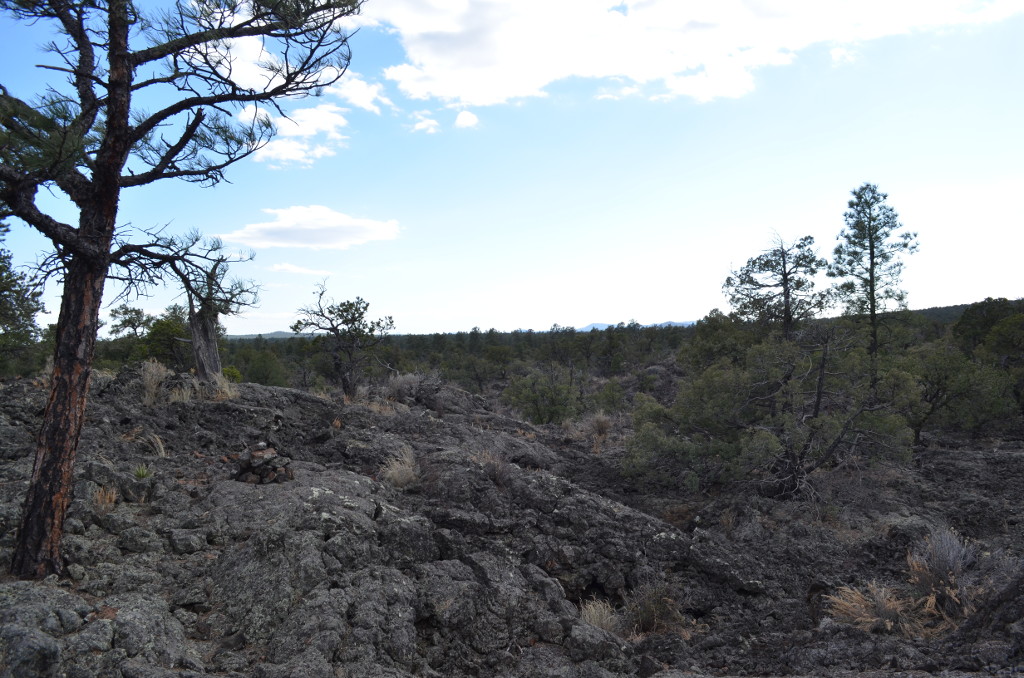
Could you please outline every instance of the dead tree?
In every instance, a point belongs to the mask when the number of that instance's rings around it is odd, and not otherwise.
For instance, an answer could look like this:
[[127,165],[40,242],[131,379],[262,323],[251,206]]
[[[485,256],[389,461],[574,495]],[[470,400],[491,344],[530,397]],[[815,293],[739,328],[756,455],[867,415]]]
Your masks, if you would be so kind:
[[[218,348],[219,316],[239,314],[243,309],[255,306],[258,300],[258,286],[252,281],[227,278],[229,264],[253,260],[253,253],[234,255],[226,252],[222,242],[216,238],[204,240],[197,231],[180,238],[173,237],[160,239],[151,246],[137,249],[135,255],[140,264],[135,271],[149,271],[154,282],[168,272],[182,288],[188,302],[188,321],[197,378],[207,384],[215,381],[223,374]],[[134,279],[139,282],[140,276],[136,273]]]

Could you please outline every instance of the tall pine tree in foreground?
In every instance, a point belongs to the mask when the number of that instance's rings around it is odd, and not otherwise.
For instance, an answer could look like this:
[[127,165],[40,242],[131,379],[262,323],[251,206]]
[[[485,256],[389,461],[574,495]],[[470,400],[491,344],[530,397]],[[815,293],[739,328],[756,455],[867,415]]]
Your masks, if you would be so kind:
[[[173,3],[136,3],[131,0],[0,0],[0,12],[15,20],[52,29],[51,62],[42,67],[40,93],[28,99],[0,83],[0,212],[20,219],[55,244],[47,268],[63,278],[51,388],[37,444],[35,462],[12,563],[12,574],[24,577],[40,577],[63,570],[59,549],[64,517],[71,498],[72,471],[83,422],[104,287],[113,267],[121,267],[116,276],[130,285],[149,282],[162,263],[145,256],[161,244],[154,233],[131,233],[117,224],[121,191],[173,177],[209,186],[222,181],[226,168],[261,148],[274,133],[268,114],[284,98],[314,94],[342,77],[351,58],[343,20],[359,11],[361,0],[195,0]],[[77,223],[65,223],[48,211],[48,194],[62,194],[77,209]],[[262,56],[259,64],[242,64],[232,49],[239,40],[258,41]],[[240,80],[248,65],[255,66],[261,78]],[[249,116],[233,115],[245,108]]]

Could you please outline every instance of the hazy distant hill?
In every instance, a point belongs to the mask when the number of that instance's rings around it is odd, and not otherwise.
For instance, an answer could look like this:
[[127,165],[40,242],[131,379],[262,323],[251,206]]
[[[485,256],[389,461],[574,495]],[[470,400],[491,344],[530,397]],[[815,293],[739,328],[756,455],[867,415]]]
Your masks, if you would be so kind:
[[250,340],[262,337],[263,339],[272,340],[286,339],[297,336],[295,333],[288,331],[275,331],[275,332],[256,334],[240,335],[228,335],[224,338],[231,340]]

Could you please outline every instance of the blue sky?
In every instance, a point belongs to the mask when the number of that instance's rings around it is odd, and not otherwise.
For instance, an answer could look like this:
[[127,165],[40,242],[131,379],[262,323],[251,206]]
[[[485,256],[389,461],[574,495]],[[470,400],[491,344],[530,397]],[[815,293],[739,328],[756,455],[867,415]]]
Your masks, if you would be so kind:
[[[866,181],[879,184],[907,228],[919,232],[920,251],[906,260],[903,282],[912,308],[973,302],[989,296],[1024,297],[1018,261],[1024,248],[1024,79],[1024,4],[1021,0],[893,2],[608,0],[368,0],[352,43],[353,61],[345,80],[319,98],[289,102],[277,139],[260,154],[227,170],[230,183],[209,189],[169,181],[123,193],[121,222],[221,236],[230,247],[253,248],[256,258],[232,271],[263,286],[260,307],[224,320],[231,334],[285,330],[322,280],[334,299],[365,298],[372,316],[392,315],[399,333],[571,326],[635,320],[643,324],[700,319],[714,308],[728,308],[720,288],[727,274],[767,247],[776,233],[787,241],[813,234],[823,256],[832,253],[850,191]],[[0,83],[26,99],[38,90],[44,72],[25,69],[48,58],[33,48],[40,32],[2,24]],[[20,262],[32,262],[48,243],[16,223],[5,244]],[[131,303],[155,314],[176,298],[171,288]],[[73,216],[56,200],[52,208],[65,220]],[[57,311],[56,289],[47,306]]]

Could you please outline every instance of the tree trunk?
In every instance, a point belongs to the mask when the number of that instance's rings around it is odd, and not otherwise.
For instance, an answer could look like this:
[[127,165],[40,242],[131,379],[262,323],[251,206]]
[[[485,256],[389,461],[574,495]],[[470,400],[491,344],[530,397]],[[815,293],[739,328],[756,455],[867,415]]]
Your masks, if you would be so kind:
[[222,376],[222,366],[218,351],[217,334],[217,314],[206,311],[201,307],[197,310],[190,310],[190,330],[197,377],[201,382],[212,383],[218,378]]
[[65,515],[72,497],[74,462],[84,421],[94,348],[98,329],[98,317],[107,270],[107,261],[74,257],[68,265],[56,335],[51,389],[38,436],[34,468],[24,507],[10,573],[22,578],[39,578],[63,572],[63,563],[59,553]]

